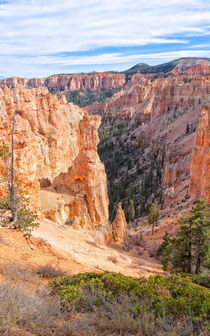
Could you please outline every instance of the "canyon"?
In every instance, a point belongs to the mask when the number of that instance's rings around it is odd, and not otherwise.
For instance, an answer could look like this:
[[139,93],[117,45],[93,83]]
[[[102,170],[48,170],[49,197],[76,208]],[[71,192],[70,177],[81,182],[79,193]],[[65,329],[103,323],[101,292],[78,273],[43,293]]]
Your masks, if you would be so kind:
[[[10,127],[13,113],[17,109],[20,113],[16,116],[15,135],[15,167],[24,190],[28,190],[32,208],[36,210],[48,219],[60,224],[67,224],[77,228],[99,229],[103,231],[102,240],[122,242],[126,237],[124,209],[127,221],[133,220],[138,224],[147,214],[149,206],[153,200],[159,204],[162,218],[179,214],[188,209],[193,202],[202,197],[209,201],[209,100],[210,90],[209,79],[210,67],[208,59],[182,59],[158,66],[138,65],[122,73],[100,73],[65,75],[56,75],[42,79],[29,79],[11,78],[0,81],[0,140],[10,144]],[[65,90],[97,90],[105,91],[111,89],[119,90],[114,95],[103,102],[96,102],[81,109],[66,101]],[[130,217],[131,199],[133,203],[135,213],[134,218]],[[109,219],[114,222],[111,229],[108,224]],[[49,90],[60,94],[51,94]],[[119,236],[113,232],[119,231]],[[98,129],[100,138],[99,144]]]
[[128,81],[135,82],[136,78],[136,72],[138,77],[139,73],[150,78],[154,75],[163,75],[169,73],[176,75],[184,74],[189,76],[206,75],[210,75],[210,70],[209,59],[195,58],[183,58],[157,66],[150,66],[146,64],[140,64],[135,66],[130,69],[123,72],[98,72],[75,74],[60,74],[54,75],[44,78],[34,78],[30,79],[15,77],[8,78],[0,80],[0,87],[6,86],[10,88],[20,87],[27,88],[32,88],[47,87],[49,91],[53,91],[53,92],[69,90],[73,91],[76,90],[99,90],[106,91],[111,89],[115,89],[119,90],[125,87]]
[[[74,227],[82,227],[93,230],[103,228],[104,236],[112,242],[112,226],[108,226],[109,213],[108,209],[107,180],[104,166],[97,153],[97,145],[99,140],[97,131],[101,121],[100,116],[92,116],[72,104],[67,104],[64,95],[60,100],[54,95],[50,94],[46,88],[28,89],[17,87],[11,90],[5,86],[0,89],[0,140],[10,146],[12,118],[15,111],[19,112],[16,117],[14,139],[15,169],[23,191],[29,194],[31,208],[57,223],[70,225]],[[3,183],[1,187],[1,194],[5,192]],[[0,166],[3,167],[3,161]]]
[[[14,133],[14,168],[23,194],[28,198],[30,209],[38,214],[38,225],[31,233],[24,230],[14,230],[10,212],[0,205],[0,287],[8,289],[6,299],[1,301],[5,314],[5,327],[11,335],[29,336],[36,335],[72,334],[72,326],[78,320],[74,335],[87,335],[86,329],[93,317],[103,320],[105,312],[113,309],[116,318],[108,323],[120,323],[119,333],[124,334],[121,328],[124,322],[129,323],[128,309],[136,309],[136,299],[133,306],[126,300],[109,302],[110,294],[98,281],[98,273],[107,276],[107,281],[111,287],[133,288],[133,280],[146,284],[152,279],[149,295],[142,304],[151,305],[150,294],[156,286],[160,289],[161,307],[163,295],[171,302],[165,282],[178,276],[179,281],[187,281],[185,276],[170,274],[170,267],[164,272],[158,252],[166,233],[173,239],[180,227],[180,220],[189,214],[191,208],[200,198],[210,202],[210,150],[210,105],[209,60],[184,59],[153,67],[140,64],[119,75],[114,73],[106,74],[106,81],[101,80],[101,74],[94,73],[94,84],[90,81],[91,75],[78,75],[79,81],[73,74],[75,86],[69,82],[69,75],[52,76],[52,87],[46,87],[47,80],[27,80],[11,79],[0,81],[0,142],[11,148],[12,119],[16,110]],[[81,302],[78,311],[72,300],[78,289],[74,285],[71,299],[68,303],[49,292],[50,284],[63,287],[66,281],[72,281],[72,275],[85,280],[93,295],[85,291],[85,305]],[[159,218],[153,234],[148,218],[149,207],[155,202],[158,206]],[[4,161],[0,159],[0,197],[7,193],[7,185]],[[207,279],[204,272],[200,278],[199,286],[192,282],[181,299],[184,303],[189,297],[189,288],[200,290]],[[37,328],[34,316],[34,302],[38,302],[38,314],[41,318]],[[104,306],[98,306],[98,298],[104,300],[101,292],[109,294]],[[73,105],[75,96],[89,99],[79,100],[82,106]],[[32,312],[29,326],[23,322],[23,311],[27,322],[29,314],[25,311]],[[52,321],[48,316],[52,309],[56,312]],[[83,307],[87,305],[92,313],[87,315]],[[99,335],[103,329],[99,328],[94,335]],[[105,335],[112,335],[106,327]],[[63,314],[63,321],[58,314],[61,310]],[[149,317],[148,323],[157,323]],[[200,305],[200,295],[195,301]],[[174,323],[177,329],[177,316]],[[88,334],[94,334],[90,328]],[[158,282],[154,283],[155,275]]]
[[140,224],[142,216],[148,214],[148,206],[154,200],[159,203],[163,216],[181,213],[196,200],[203,198],[209,201],[209,114],[210,106],[209,102],[210,90],[209,75],[195,74],[191,77],[186,77],[186,74],[175,76],[170,75],[165,78],[150,79],[141,74],[135,74],[125,87],[111,98],[101,103],[96,102],[86,107],[89,113],[103,115],[104,128],[101,132],[102,141],[99,145],[99,153],[105,165],[109,183],[109,192],[111,203],[111,212],[115,212],[118,199],[122,201],[127,220],[129,220],[129,199],[132,199],[135,207],[135,218]]

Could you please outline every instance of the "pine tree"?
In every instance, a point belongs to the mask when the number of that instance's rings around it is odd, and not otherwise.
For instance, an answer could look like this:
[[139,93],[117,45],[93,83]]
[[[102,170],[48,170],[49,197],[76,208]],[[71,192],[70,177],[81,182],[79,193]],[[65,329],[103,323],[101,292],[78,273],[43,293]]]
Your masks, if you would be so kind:
[[135,212],[134,203],[133,199],[130,199],[128,208],[127,213],[128,220],[129,222],[134,220],[135,216]]
[[183,219],[181,222],[183,224],[180,229],[183,231],[185,227],[186,235],[190,234],[189,241],[189,249],[192,249],[188,253],[191,263],[191,272],[193,266],[195,274],[199,274],[201,266],[204,262],[208,253],[209,245],[209,238],[210,218],[209,205],[206,204],[207,201],[201,200],[197,202],[196,206],[191,209],[191,215]]
[[197,202],[196,207],[192,207],[190,216],[185,217],[184,219],[180,221],[181,225],[179,229],[175,238],[171,239],[168,237],[164,237],[164,240],[159,249],[158,252],[162,257],[162,263],[165,268],[165,263],[171,265],[173,272],[187,273],[191,274],[192,273],[198,274],[201,270],[201,268],[205,263],[209,253],[209,235],[210,219],[209,221],[210,214],[208,210],[209,207],[203,199]]
[[152,224],[152,236],[154,232],[154,227],[157,225],[159,213],[158,206],[154,203],[153,202],[149,209],[149,213],[148,222],[151,226]]
[[158,247],[157,256],[162,256],[162,261],[163,269],[165,272],[170,265],[171,267],[170,261],[170,257],[173,244],[173,240],[171,239],[170,238],[167,231],[166,230],[164,237],[163,236],[163,241],[159,248]]

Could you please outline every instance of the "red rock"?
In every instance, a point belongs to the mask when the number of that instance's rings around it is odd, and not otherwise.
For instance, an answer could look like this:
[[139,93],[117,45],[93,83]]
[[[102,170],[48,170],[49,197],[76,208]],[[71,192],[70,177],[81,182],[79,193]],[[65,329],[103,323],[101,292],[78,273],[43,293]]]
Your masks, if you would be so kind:
[[[55,218],[60,216],[60,219],[67,220],[76,216],[78,220],[88,227],[99,226],[103,224],[107,225],[108,219],[108,208],[107,183],[104,166],[101,162],[97,153],[98,136],[97,131],[100,124],[100,117],[96,116],[89,116],[83,111],[72,104],[67,104],[64,98],[58,100],[56,96],[49,93],[46,88],[32,89],[23,89],[19,87],[11,90],[4,86],[0,91],[0,142],[4,141],[10,144],[11,124],[11,120],[15,110],[20,111],[20,115],[16,115],[15,134],[14,140],[15,154],[15,169],[22,184],[24,189],[28,190],[32,208],[40,209],[40,202],[39,193],[40,185],[44,187],[52,185],[58,189],[62,186],[65,192],[70,189],[71,201],[65,207],[65,211],[59,204],[57,210],[49,209],[48,214]],[[61,211],[66,212],[62,218]]]
[[210,202],[210,106],[205,106],[207,107],[203,107],[200,118],[196,136],[195,143],[193,150],[193,154],[191,166],[190,177],[190,194],[193,198],[197,200],[202,198],[209,202]]
[[[139,158],[140,167],[146,164],[149,153],[153,153],[155,149],[159,148],[160,152],[165,150],[165,160],[162,175],[163,210],[171,210],[172,208],[181,209],[187,205],[189,197],[189,190],[191,163],[196,133],[196,128],[198,124],[202,104],[210,94],[209,76],[203,76],[197,75],[191,78],[186,82],[186,75],[180,76],[170,76],[166,78],[159,78],[152,81],[146,78],[141,74],[135,74],[125,88],[103,103],[95,103],[85,108],[89,113],[106,115],[121,119],[129,117],[134,121],[140,121],[141,126],[137,125],[134,136],[137,148],[143,146],[145,152],[143,161]],[[183,68],[182,71],[190,69],[190,67]],[[203,178],[207,179],[206,172]],[[191,129],[187,133],[187,127]],[[205,190],[204,195],[208,194]]]
[[107,180],[104,166],[101,162],[97,152],[97,145],[99,141],[97,130],[100,124],[100,117],[96,116],[84,116],[80,123],[80,137],[79,145],[80,151],[67,173],[60,173],[55,179],[53,183],[53,187],[57,192],[69,194],[70,200],[68,204],[69,210],[69,217],[75,221],[82,220],[83,224],[84,225],[89,228],[97,228],[102,225],[108,223],[109,214],[108,211]]
[[6,85],[10,88],[21,86],[25,88],[33,88],[46,87],[50,90],[66,90],[64,89],[73,90],[84,90],[89,89],[98,90],[102,90],[106,91],[112,89],[118,89],[122,87],[126,82],[126,78],[125,74],[104,72],[94,72],[90,74],[74,74],[76,75],[69,74],[59,75],[55,75],[45,78],[39,78],[27,79],[14,77],[10,78],[0,81],[0,87]]
[[183,79],[185,77],[177,76],[159,79],[152,81],[149,79],[143,78],[141,74],[137,74],[132,77],[132,81],[122,90],[118,92],[111,98],[102,103],[94,103],[86,107],[86,110],[91,114],[109,115],[113,116],[137,118],[144,122],[153,119],[159,115],[166,113],[169,109],[175,111],[180,108],[183,109],[191,105],[196,104],[199,100],[203,101],[210,93],[210,88],[208,76],[191,78],[189,83],[185,83]]
[[123,244],[125,241],[127,237],[127,224],[124,212],[122,208],[121,203],[119,203],[117,213],[115,219],[112,224],[110,229],[111,233],[110,242],[118,243],[119,244]]

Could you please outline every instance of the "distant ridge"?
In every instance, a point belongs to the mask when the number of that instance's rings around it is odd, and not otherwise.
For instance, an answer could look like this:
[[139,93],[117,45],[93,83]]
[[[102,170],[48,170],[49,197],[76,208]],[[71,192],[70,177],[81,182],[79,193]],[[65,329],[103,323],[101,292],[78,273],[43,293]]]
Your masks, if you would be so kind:
[[158,74],[162,73],[164,74],[173,70],[178,64],[184,66],[185,64],[186,68],[186,69],[191,66],[198,64],[206,64],[206,65],[210,62],[210,58],[193,58],[195,57],[189,58],[182,58],[178,59],[165,63],[153,66],[147,65],[149,64],[141,63],[137,64],[129,69],[122,72],[128,75],[132,75],[138,72],[144,74],[152,73],[153,74]]
[[[186,70],[189,66],[190,67],[194,65],[209,65],[210,61],[210,58],[201,58],[191,57],[187,57],[185,58],[181,58],[168,62],[156,65],[153,66],[146,63],[139,63],[128,69],[123,71],[116,71],[112,70],[108,71],[97,71],[99,72],[94,71],[85,73],[86,72],[72,73],[62,73],[54,74],[43,78],[51,78],[55,76],[72,76],[87,75],[92,76],[95,74],[125,74],[126,76],[136,74],[134,73],[151,74],[165,74],[171,71],[178,65],[184,69],[182,70]],[[7,79],[3,76],[0,76],[0,81]],[[14,76],[9,78],[20,78],[24,79],[23,77],[19,77]],[[33,79],[35,78],[30,78]],[[29,80],[31,79],[26,79]]]

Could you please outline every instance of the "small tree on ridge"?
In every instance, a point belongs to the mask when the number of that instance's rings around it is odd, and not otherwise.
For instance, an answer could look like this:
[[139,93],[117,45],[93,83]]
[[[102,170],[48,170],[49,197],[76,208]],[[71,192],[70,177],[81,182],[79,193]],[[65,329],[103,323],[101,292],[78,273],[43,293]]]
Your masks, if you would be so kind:
[[0,148],[0,157],[4,163],[4,167],[1,172],[1,182],[3,182],[5,191],[4,196],[0,197],[0,208],[6,210],[11,210],[11,217],[12,227],[21,229],[25,231],[30,231],[34,227],[39,225],[35,222],[36,214],[28,209],[29,201],[26,193],[21,193],[21,184],[15,175],[14,164],[14,138],[15,116],[20,113],[16,110],[12,119],[11,150],[11,152],[7,145],[3,142]]

